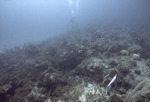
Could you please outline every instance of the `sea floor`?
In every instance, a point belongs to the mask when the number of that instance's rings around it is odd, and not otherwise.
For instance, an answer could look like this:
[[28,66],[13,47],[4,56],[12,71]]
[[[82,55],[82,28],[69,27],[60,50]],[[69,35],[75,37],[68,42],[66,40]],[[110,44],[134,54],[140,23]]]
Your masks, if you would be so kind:
[[[150,31],[146,25],[121,25],[117,26],[111,25],[112,26],[98,27],[92,28],[84,30],[73,32],[68,32],[68,34],[63,35],[47,39],[38,44],[32,43],[28,43],[20,47],[14,47],[14,48],[5,50],[4,52],[0,54],[0,102],[150,102]],[[116,79],[112,83],[108,90],[106,90],[109,83],[116,74]]]

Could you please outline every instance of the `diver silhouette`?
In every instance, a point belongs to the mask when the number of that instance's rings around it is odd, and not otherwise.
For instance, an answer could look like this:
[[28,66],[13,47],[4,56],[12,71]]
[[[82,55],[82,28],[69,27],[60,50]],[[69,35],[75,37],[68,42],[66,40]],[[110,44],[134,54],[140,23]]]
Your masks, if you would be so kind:
[[78,5],[79,1],[77,0],[69,0],[69,4],[71,8],[71,15],[72,15],[68,22],[69,28],[69,30],[73,31],[77,29],[77,19],[76,21],[75,16],[76,14],[78,9]]

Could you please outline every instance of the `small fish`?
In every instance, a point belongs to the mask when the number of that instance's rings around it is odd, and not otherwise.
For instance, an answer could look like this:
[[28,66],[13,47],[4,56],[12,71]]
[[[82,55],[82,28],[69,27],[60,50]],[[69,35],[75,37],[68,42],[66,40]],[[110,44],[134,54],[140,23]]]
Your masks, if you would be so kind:
[[116,80],[117,76],[117,74],[116,74],[109,83],[106,88],[106,95],[108,95],[108,91],[110,90],[112,83]]

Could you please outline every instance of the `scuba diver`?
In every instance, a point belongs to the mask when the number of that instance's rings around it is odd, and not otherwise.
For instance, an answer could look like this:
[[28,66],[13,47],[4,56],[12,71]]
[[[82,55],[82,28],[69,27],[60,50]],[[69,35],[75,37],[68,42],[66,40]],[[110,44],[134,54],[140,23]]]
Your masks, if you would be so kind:
[[77,23],[74,16],[72,16],[69,20],[68,25],[70,30],[75,30],[77,27]]
[[69,0],[69,4],[71,9],[71,17],[68,22],[69,30],[72,31],[76,30],[77,28],[77,22],[75,18],[75,16],[77,12],[78,8],[79,0]]

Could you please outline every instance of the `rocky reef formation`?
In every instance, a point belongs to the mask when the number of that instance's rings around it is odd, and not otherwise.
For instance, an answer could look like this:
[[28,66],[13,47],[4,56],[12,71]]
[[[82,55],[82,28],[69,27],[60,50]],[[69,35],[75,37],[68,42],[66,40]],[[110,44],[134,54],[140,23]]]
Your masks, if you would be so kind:
[[[48,39],[42,42],[37,44],[29,43],[21,47],[17,47],[10,49],[5,50],[4,52],[0,54],[0,102],[132,102],[150,102],[150,56],[149,52],[150,38],[150,31],[146,29],[142,26],[139,27],[135,26],[112,26],[110,27],[98,27],[85,30],[71,34],[62,35],[58,37]],[[113,83],[107,94],[106,93],[106,88],[108,84],[112,79],[116,74],[117,76],[116,80]]]

